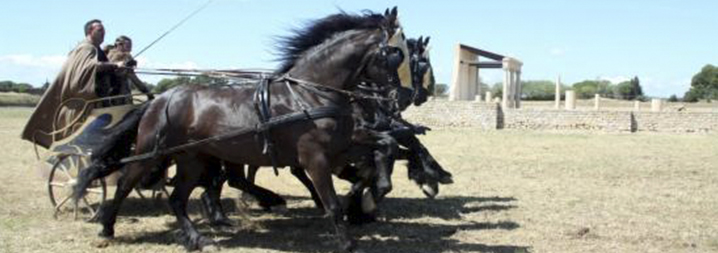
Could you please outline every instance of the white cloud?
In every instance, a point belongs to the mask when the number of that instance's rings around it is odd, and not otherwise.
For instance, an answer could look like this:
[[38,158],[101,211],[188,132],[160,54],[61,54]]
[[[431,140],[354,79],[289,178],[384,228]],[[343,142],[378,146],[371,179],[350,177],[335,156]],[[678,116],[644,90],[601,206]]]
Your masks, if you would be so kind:
[[50,68],[59,69],[65,61],[66,56],[62,55],[37,56],[26,54],[19,54],[17,55],[12,55],[0,56],[0,63],[6,64],[15,65],[19,67],[29,67]]
[[[10,80],[16,82],[24,82],[39,86],[47,80],[52,81],[58,73],[66,59],[66,55],[50,55],[40,56],[29,54],[14,54],[10,55],[4,55],[0,56],[0,80]],[[196,69],[201,68],[197,63],[192,61],[170,62],[155,61],[141,56],[138,60],[138,66],[142,68],[160,68],[183,69]],[[156,82],[168,76],[140,76],[143,80],[151,82]]]

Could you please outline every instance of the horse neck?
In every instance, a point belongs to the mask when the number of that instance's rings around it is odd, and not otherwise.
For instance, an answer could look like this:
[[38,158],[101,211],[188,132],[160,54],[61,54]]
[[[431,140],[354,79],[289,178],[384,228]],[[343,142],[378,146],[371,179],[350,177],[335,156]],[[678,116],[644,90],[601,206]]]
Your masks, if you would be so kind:
[[305,53],[303,57],[298,60],[294,67],[287,72],[291,76],[296,78],[339,89],[346,89],[356,83],[356,79],[364,63],[364,59],[369,50],[379,39],[380,31],[376,30],[350,30],[334,37]]

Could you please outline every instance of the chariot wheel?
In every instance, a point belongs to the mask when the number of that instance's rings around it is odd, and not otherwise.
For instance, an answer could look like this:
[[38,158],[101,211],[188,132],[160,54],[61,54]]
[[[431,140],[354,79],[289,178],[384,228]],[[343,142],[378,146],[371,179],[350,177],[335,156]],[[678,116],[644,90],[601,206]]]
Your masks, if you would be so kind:
[[92,182],[88,188],[86,195],[75,204],[72,197],[73,186],[77,183],[76,179],[80,171],[86,168],[89,164],[89,157],[77,154],[68,154],[55,157],[52,168],[50,172],[47,184],[51,203],[54,208],[54,216],[56,219],[63,215],[71,212],[74,220],[81,216],[83,220],[88,220],[92,218],[96,215],[98,210],[106,198],[106,184],[104,179],[98,179]]

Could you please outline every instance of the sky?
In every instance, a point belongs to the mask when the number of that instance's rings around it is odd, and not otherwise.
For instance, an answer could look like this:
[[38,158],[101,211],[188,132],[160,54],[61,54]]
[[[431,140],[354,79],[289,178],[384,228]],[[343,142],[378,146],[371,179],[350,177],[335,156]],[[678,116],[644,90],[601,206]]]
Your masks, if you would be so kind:
[[[274,69],[278,64],[274,53],[275,39],[310,20],[324,17],[342,10],[355,13],[364,10],[380,12],[397,5],[406,35],[410,37],[431,36],[431,58],[437,82],[451,84],[454,48],[460,43],[518,59],[523,62],[522,80],[555,80],[559,75],[563,83],[570,84],[586,80],[608,80],[615,83],[637,76],[646,95],[666,98],[674,93],[680,97],[689,89],[691,77],[707,64],[718,65],[718,1],[674,0],[593,1],[545,0],[541,1],[521,0],[494,1],[472,0],[439,1],[415,0],[366,0],[362,1],[334,0],[293,1],[283,0],[212,0],[207,7],[138,57],[139,68],[259,68]],[[112,43],[118,35],[127,35],[133,39],[134,53],[138,52],[188,15],[205,4],[208,0],[79,0],[67,1],[45,0],[7,0],[0,9],[0,80],[31,83],[36,86],[54,79],[68,52],[84,38],[83,26],[86,21],[96,18],[103,20],[106,31],[105,43]],[[479,72],[483,82],[490,84],[502,81],[501,70],[489,69]],[[145,81],[156,82],[159,76],[141,76]]]

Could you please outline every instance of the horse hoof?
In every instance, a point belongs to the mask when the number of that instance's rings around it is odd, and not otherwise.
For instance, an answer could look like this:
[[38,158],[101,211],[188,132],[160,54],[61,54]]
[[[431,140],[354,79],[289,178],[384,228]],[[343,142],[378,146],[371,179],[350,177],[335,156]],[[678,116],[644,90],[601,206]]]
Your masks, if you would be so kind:
[[444,176],[439,179],[439,183],[447,185],[445,184],[453,184],[454,182],[452,176]]
[[112,239],[114,236],[114,230],[112,229],[107,229],[103,228],[98,234],[99,237],[106,239]]
[[213,249],[217,248],[214,241],[200,235],[192,236],[187,236],[182,230],[177,235],[176,234],[177,238],[187,251],[204,251],[205,248],[209,249]]
[[274,205],[276,206],[272,206],[269,208],[270,212],[280,214],[284,214],[288,212],[288,209],[286,205]]
[[362,210],[362,212],[367,213],[373,213],[377,208],[377,206],[373,196],[369,189],[365,189],[362,194],[361,204]]
[[426,197],[431,199],[435,198],[436,195],[438,195],[438,185],[434,184],[430,184],[426,183],[428,184],[422,184],[421,187],[422,192],[424,193]]

